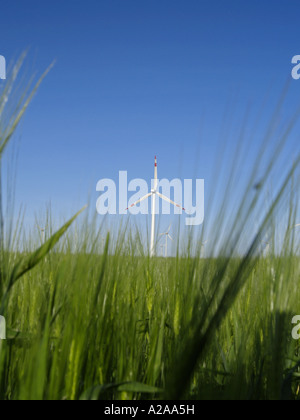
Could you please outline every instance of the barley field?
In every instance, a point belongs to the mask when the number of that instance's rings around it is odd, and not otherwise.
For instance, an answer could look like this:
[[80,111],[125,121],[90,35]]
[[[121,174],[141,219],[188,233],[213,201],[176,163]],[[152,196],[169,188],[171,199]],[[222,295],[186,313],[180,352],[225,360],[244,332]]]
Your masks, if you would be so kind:
[[[253,189],[253,175],[249,175],[249,184],[236,206],[230,222],[225,218],[226,199],[221,206],[211,247],[205,259],[201,255],[202,236],[188,236],[184,253],[179,248],[172,258],[150,258],[147,250],[139,246],[143,235],[129,225],[120,228],[117,235],[107,234],[104,245],[101,239],[102,232],[95,220],[85,216],[85,208],[58,230],[52,230],[50,220],[49,235],[41,242],[34,227],[25,235],[22,223],[10,229],[6,222],[5,212],[1,213],[0,313],[7,319],[7,340],[0,342],[0,400],[84,400],[195,399],[241,399],[296,400],[300,398],[300,343],[292,337],[292,318],[300,313],[300,268],[298,230],[293,228],[297,222],[299,156],[295,156],[262,218],[256,217],[262,206],[262,186]],[[0,159],[6,159],[5,150],[10,141],[14,141],[13,134],[42,79],[17,100],[11,95],[22,60],[15,67],[14,77],[8,81],[0,97]],[[271,135],[274,153],[269,155],[262,183],[268,179],[289,133],[289,127],[275,143]],[[284,213],[287,221],[279,242],[276,221]],[[261,249],[262,240],[267,236],[270,245],[266,251]],[[221,243],[216,245],[219,232],[225,227]],[[80,231],[80,243],[76,242],[76,225]],[[253,229],[254,221],[258,221],[258,230]]]

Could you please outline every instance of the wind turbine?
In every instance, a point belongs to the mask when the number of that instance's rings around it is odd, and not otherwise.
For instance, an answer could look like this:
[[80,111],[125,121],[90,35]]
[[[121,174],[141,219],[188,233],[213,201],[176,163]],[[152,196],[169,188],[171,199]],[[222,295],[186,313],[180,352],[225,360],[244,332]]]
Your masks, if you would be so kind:
[[168,255],[168,240],[169,238],[172,242],[173,240],[173,239],[170,235],[169,233],[171,228],[171,225],[170,225],[167,231],[168,232],[161,233],[160,236],[165,236],[166,240],[165,247],[165,257],[169,256]]
[[203,242],[201,242],[201,258],[205,258],[205,245],[207,244],[208,240],[207,240]]
[[[157,158],[155,155],[154,176],[154,183],[150,193],[138,200],[130,206],[131,208],[135,206],[139,203],[149,198],[150,197],[152,197],[152,211],[151,209],[152,217],[151,228],[150,251],[150,255],[152,258],[155,254],[155,248],[156,250],[155,241],[155,229],[156,207],[156,196],[178,208],[180,208],[185,211],[185,209],[181,206],[163,195],[157,191],[158,186],[157,167]],[[128,210],[129,208],[125,209]]]
[[48,225],[47,225],[43,228],[38,225],[37,226],[41,233],[42,239],[42,243],[46,242],[45,241],[45,234],[46,230],[48,227]]
[[102,246],[103,250],[105,247],[105,242],[106,240],[105,236],[100,235]]
[[270,247],[270,242],[262,241],[262,242],[265,246],[263,248],[263,253],[265,250],[265,252],[267,256],[269,255]]

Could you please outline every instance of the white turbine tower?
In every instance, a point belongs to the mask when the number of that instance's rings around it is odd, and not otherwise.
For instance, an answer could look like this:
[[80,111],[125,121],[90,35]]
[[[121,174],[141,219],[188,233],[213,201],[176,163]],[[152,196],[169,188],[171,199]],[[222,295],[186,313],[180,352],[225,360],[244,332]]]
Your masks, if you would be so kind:
[[48,225],[44,226],[46,227],[40,227],[38,224],[37,226],[41,233],[41,239],[43,244],[45,241],[45,236],[46,230],[48,227]]
[[209,240],[205,240],[207,241],[201,242],[201,258],[205,258],[206,257],[205,254],[205,247],[208,241]]
[[263,246],[263,252],[265,252],[266,256],[268,256],[270,252],[270,242],[262,241],[262,243],[266,246]]
[[158,186],[157,165],[157,159],[155,155],[154,179],[154,183],[150,193],[140,199],[134,203],[130,206],[131,208],[135,206],[139,203],[149,198],[150,197],[152,197],[152,208],[151,212],[152,214],[151,231],[150,254],[152,258],[155,254],[156,247],[155,240],[155,229],[156,207],[156,196],[178,208],[180,208],[185,211],[185,209],[181,206],[163,195],[157,191]]
[[160,236],[165,236],[166,241],[165,244],[165,257],[169,256],[168,255],[168,240],[169,238],[172,242],[173,240],[173,239],[170,235],[169,233],[171,228],[171,225],[170,225],[167,231],[168,232],[161,233]]

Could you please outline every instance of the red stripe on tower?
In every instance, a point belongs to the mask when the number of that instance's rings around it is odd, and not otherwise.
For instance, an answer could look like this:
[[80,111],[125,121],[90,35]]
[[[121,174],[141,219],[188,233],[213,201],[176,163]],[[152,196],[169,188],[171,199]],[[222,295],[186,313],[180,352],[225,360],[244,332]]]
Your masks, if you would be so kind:
[[157,157],[155,155],[155,167],[157,167]]

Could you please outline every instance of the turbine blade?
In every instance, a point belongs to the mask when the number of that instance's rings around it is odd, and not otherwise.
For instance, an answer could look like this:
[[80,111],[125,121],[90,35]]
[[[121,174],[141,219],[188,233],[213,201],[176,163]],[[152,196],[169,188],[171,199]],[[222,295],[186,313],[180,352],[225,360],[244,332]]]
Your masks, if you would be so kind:
[[[152,194],[153,193],[150,193],[140,199],[138,200],[129,207],[131,208],[135,206],[139,203],[149,198]],[[128,207],[126,210],[127,210],[130,208]]]
[[168,198],[156,191],[156,194],[162,199],[167,202],[168,202],[176,207],[177,207],[183,210],[184,212],[185,210],[185,208],[184,208],[178,204]]
[[173,242],[173,238],[168,234],[169,240],[170,238]]

